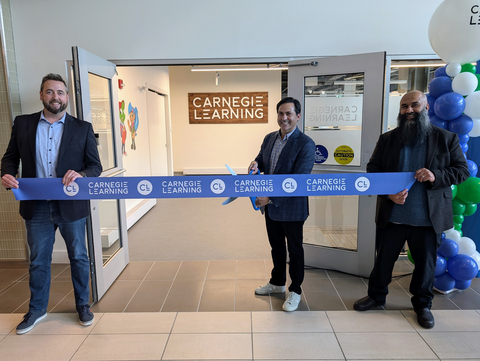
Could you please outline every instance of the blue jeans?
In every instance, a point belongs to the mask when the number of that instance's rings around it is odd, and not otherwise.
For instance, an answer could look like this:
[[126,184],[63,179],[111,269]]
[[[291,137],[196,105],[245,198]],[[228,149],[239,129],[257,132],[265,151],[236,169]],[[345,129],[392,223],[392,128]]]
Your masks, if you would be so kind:
[[89,260],[86,247],[85,231],[86,217],[72,222],[65,222],[60,213],[57,201],[37,201],[33,218],[25,221],[27,232],[27,240],[30,250],[29,284],[31,292],[29,310],[33,312],[43,312],[47,310],[51,279],[51,262],[56,229],[58,228],[65,242],[71,267],[71,273],[76,303],[78,305],[89,305]]

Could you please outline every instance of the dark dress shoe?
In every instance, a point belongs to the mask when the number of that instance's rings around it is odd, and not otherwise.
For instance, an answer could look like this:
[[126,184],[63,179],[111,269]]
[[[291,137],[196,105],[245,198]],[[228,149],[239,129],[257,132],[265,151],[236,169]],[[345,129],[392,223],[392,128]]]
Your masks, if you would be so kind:
[[424,328],[429,329],[434,327],[434,317],[429,308],[423,308],[421,309],[415,310],[415,311],[417,315],[417,320],[419,325]]
[[385,304],[380,304],[376,302],[368,296],[365,297],[360,299],[355,302],[353,306],[355,310],[360,311],[366,311],[372,308],[373,307],[383,306]]

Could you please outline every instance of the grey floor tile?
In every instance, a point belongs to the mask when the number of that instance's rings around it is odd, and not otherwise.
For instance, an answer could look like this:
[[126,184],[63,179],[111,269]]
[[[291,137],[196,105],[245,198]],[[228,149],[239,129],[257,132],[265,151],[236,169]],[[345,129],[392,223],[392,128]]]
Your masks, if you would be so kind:
[[68,274],[70,269],[70,268],[69,264],[52,264],[51,267],[51,276],[52,280],[62,273],[68,270]]
[[353,305],[355,301],[361,298],[366,296],[368,288],[363,280],[359,278],[358,279],[352,278],[341,278],[337,279],[332,279],[334,286],[344,303],[345,307],[349,310],[353,310]]
[[3,269],[5,270],[1,270],[1,272],[0,276],[2,281],[5,282],[10,282],[19,281],[23,279],[27,276],[28,276],[28,270],[22,269]]
[[459,358],[457,359],[477,358],[480,354],[480,332],[420,332],[420,334],[431,349],[437,354],[440,359],[452,359]]
[[166,300],[161,310],[163,312],[197,312],[198,310],[199,303],[205,281],[202,279],[190,279],[186,280],[182,279],[176,279],[173,284],[170,290]]
[[183,261],[176,276],[175,280],[190,280],[194,279],[199,280],[197,279],[205,280],[206,272],[208,267],[209,261]]
[[341,299],[334,287],[330,279],[305,279],[302,287],[304,295],[310,311],[342,310],[346,310],[346,306],[343,304]]
[[444,296],[454,303],[459,307],[464,310],[469,309],[469,310],[480,309],[480,295],[476,292],[471,289],[468,289],[460,291],[455,291]]
[[417,317],[414,311],[401,311],[405,317],[412,325],[415,328],[420,332],[459,331],[465,331],[480,332],[480,314],[474,310],[434,310],[432,313],[435,319],[435,325],[433,329],[427,330],[418,325],[417,321]]
[[91,334],[149,334],[158,333],[169,334],[172,330],[175,318],[177,314],[175,313],[162,313],[158,312],[154,313],[150,312],[143,312],[139,313],[109,313],[103,314],[91,331]]
[[143,280],[153,265],[153,262],[129,262],[129,263],[119,276],[117,280]]
[[[1,294],[8,290],[8,288],[9,288],[15,285],[15,282],[5,281],[0,281],[0,297],[1,295]],[[0,277],[1,279],[1,275],[0,273]]]
[[333,279],[336,278],[361,278],[358,276],[349,274],[333,270],[326,270],[328,277]]
[[418,333],[414,332],[406,333],[337,333],[336,335],[339,343],[347,360],[388,360],[395,359],[399,360],[403,359],[438,360],[435,354]]
[[305,270],[305,278],[328,278],[327,272],[323,269],[314,268],[306,267]]
[[165,301],[172,284],[172,281],[143,281],[126,308],[124,312],[160,312],[161,309]]
[[[29,287],[28,282],[17,282],[14,286],[10,288],[0,296],[0,313],[10,313],[16,311],[23,304],[29,300],[30,296],[30,291]],[[27,306],[27,312],[28,310],[28,304]],[[17,311],[22,312],[24,311]]]
[[236,279],[236,274],[237,260],[229,260],[223,261],[210,261],[208,269],[206,279]]
[[206,279],[200,303],[199,311],[203,312],[212,311],[235,311],[235,285],[236,281],[234,279],[228,280]]
[[267,281],[266,279],[258,279],[256,280],[237,280],[236,285],[235,311],[270,311],[271,309],[270,297],[267,295],[255,295],[254,290],[259,286]]
[[27,335],[20,336],[16,335],[9,335],[0,342],[0,355],[2,355],[2,360],[9,361],[29,361],[33,360],[37,361],[70,360],[87,336],[83,335]]
[[385,309],[390,310],[403,310],[412,308],[411,300],[411,296],[405,290],[405,289],[395,282],[391,282],[389,286],[389,293],[386,299]]
[[270,270],[266,269],[265,260],[237,260],[237,279],[249,279],[262,278],[269,277]]
[[314,333],[323,332],[328,332],[333,333],[333,330],[329,320],[325,312],[321,311],[314,311],[312,312],[252,312],[252,327],[254,333],[263,333],[261,332],[273,333],[277,332],[282,333],[289,333],[296,332],[305,333],[310,332]]
[[72,313],[70,312],[76,313],[76,307],[74,293],[72,288],[72,291],[64,298],[58,303],[55,305],[51,305],[53,306],[50,312],[55,313]]
[[367,312],[347,311],[327,311],[326,314],[333,328],[336,333],[383,333],[390,332],[415,332],[415,329],[400,311],[371,310]]
[[52,276],[52,282],[63,282],[70,281],[71,283],[71,270],[69,265],[66,266],[68,267],[66,267],[53,278]]
[[51,282],[50,293],[48,308],[47,311],[51,312],[52,309],[66,297],[69,293],[73,291],[73,286],[71,281],[66,281],[68,282]]
[[163,262],[154,262],[153,266],[149,271],[145,279],[146,280],[169,280],[173,281],[179,270],[182,261],[165,261]]
[[[270,297],[272,307],[272,311],[280,311],[284,312],[283,309],[283,305],[285,301],[286,297],[288,293],[288,288],[287,288],[285,293],[281,293],[271,294]],[[306,301],[306,298],[305,293],[301,293],[301,300],[296,311],[307,311],[309,310],[308,305]]]
[[140,285],[141,281],[126,281],[118,280],[113,284],[100,301],[91,308],[93,312],[123,312],[132,298],[134,294]]
[[253,333],[253,354],[255,360],[277,359],[280,360],[298,360],[337,359],[344,360],[343,354],[333,333]]
[[1,271],[7,269],[5,270],[16,269],[24,269],[28,270],[29,269],[29,265],[28,261],[8,261],[2,260],[0,263],[0,274],[1,276]]
[[163,356],[163,360],[193,360],[216,359],[252,359],[252,337],[250,333],[243,334],[171,334]]
[[192,312],[178,312],[172,332],[173,333],[196,334],[207,333],[211,334],[226,333],[250,333],[252,330],[252,319],[251,312],[200,312],[196,313]]

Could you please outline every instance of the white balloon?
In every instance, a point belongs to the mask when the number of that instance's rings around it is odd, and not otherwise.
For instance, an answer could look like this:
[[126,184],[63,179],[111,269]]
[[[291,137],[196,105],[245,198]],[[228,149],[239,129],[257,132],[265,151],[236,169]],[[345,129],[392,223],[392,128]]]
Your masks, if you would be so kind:
[[476,91],[469,95],[465,98],[465,107],[464,114],[469,115],[472,119],[476,118],[480,118],[480,91]]
[[444,0],[435,11],[430,21],[429,26],[428,33],[430,44],[438,56],[448,63],[455,62],[462,64],[474,62],[480,59],[480,48],[478,45],[480,42],[479,19],[478,13],[474,13],[474,10],[478,10],[478,0]]
[[472,119],[473,121],[473,126],[472,130],[468,133],[470,137],[479,137],[480,135],[480,119]]
[[455,76],[452,82],[452,90],[455,92],[460,94],[464,96],[469,95],[474,92],[478,85],[478,78],[472,73],[468,72],[464,72]]
[[444,234],[445,232],[446,239],[449,239],[454,241],[458,243],[459,240],[460,242],[461,237],[460,233],[456,230],[453,228],[450,229],[443,232]]
[[458,254],[463,254],[469,256],[475,253],[476,251],[476,246],[473,240],[468,237],[461,237],[461,241],[456,243],[459,245],[459,249]]
[[446,74],[451,77],[454,77],[461,73],[461,65],[460,63],[452,62],[453,63],[449,63],[446,67]]
[[480,271],[480,253],[477,251],[475,252],[471,255],[469,256],[472,257],[474,259],[477,264],[477,265],[479,268]]

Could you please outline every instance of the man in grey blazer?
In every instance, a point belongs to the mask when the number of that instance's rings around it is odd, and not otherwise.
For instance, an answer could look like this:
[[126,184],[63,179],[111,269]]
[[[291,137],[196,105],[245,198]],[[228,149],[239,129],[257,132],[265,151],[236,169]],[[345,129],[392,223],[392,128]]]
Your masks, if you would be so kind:
[[[270,281],[264,285],[255,289],[255,293],[261,295],[285,292],[286,274],[287,247],[290,260],[289,267],[289,274],[292,282],[289,288],[289,292],[283,305],[283,311],[292,311],[296,310],[301,299],[301,286],[304,276],[303,225],[308,215],[308,197],[258,197],[255,202],[257,206],[264,207],[267,233],[271,247],[273,266]],[[280,129],[267,135],[264,139],[259,153],[248,169],[255,174],[259,171],[268,174],[310,174],[314,165],[315,153],[315,144],[312,139],[298,129],[297,124],[301,118],[301,103],[296,99],[289,97],[281,100],[277,105],[277,121]]]
[[[22,161],[22,178],[61,178],[66,187],[80,177],[98,177],[102,171],[95,138],[91,124],[73,117],[66,113],[69,97],[66,83],[59,74],[49,74],[42,79],[40,98],[45,108],[38,113],[16,117],[7,149],[1,161],[1,174],[2,184],[6,189],[19,188],[19,183],[15,177],[18,173],[20,161]],[[51,279],[50,268],[56,229],[59,229],[66,244],[71,268],[71,273],[77,310],[80,324],[86,326],[93,324],[94,316],[89,307],[89,283],[90,267],[85,241],[85,232],[86,218],[90,212],[89,201],[83,200],[62,201],[48,200],[20,201],[20,214],[25,220],[27,232],[27,240],[30,252],[29,283],[31,294],[28,312],[16,329],[17,334],[23,334],[29,331],[41,320],[46,317]]]
[[368,283],[368,296],[354,302],[354,309],[361,311],[384,305],[394,265],[406,240],[415,264],[410,286],[411,300],[419,325],[425,328],[433,328],[434,318],[430,310],[433,298],[433,287],[437,250],[441,242],[441,233],[453,226],[452,199],[451,185],[461,183],[469,177],[468,167],[460,146],[458,135],[430,124],[428,116],[428,103],[425,95],[419,91],[410,91],[401,98],[397,128],[380,136],[372,156],[367,166],[367,172],[415,172],[416,181],[409,191],[403,190],[395,194],[378,196],[376,220],[376,260]]

